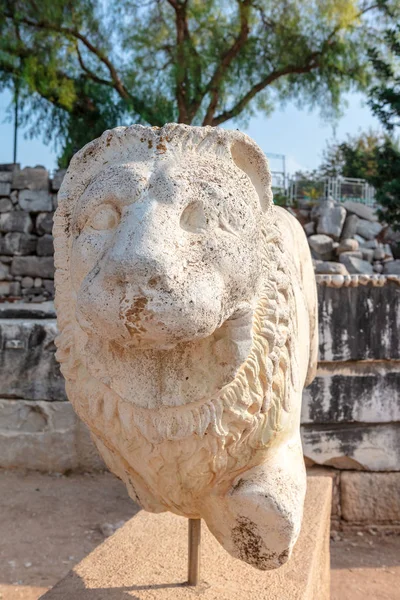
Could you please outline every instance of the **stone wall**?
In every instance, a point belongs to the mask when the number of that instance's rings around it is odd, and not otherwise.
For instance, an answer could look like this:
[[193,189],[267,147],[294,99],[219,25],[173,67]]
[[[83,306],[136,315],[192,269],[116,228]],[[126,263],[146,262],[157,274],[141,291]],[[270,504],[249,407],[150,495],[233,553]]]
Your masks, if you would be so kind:
[[332,478],[333,486],[332,511],[332,530],[354,529],[358,531],[366,528],[371,531],[400,531],[400,276],[317,276],[319,304],[319,360],[317,378],[303,393],[301,426],[304,452],[310,475],[322,473]]
[[317,377],[303,394],[302,430],[305,455],[311,464],[327,465],[347,469],[365,469],[377,471],[400,471],[400,276],[350,276],[318,276],[319,314],[319,361]]
[[54,307],[52,301],[39,304],[0,304],[0,467],[33,469],[49,472],[65,472],[71,470],[98,470],[104,467],[103,463],[94,447],[86,427],[77,417],[67,399],[64,381],[55,357],[55,349],[54,339],[57,333]]
[[18,164],[0,165],[0,300],[9,302],[19,300],[40,302],[53,298],[54,292],[53,238],[51,234],[57,193],[65,171],[57,171],[52,179],[47,170],[42,167],[20,169]]

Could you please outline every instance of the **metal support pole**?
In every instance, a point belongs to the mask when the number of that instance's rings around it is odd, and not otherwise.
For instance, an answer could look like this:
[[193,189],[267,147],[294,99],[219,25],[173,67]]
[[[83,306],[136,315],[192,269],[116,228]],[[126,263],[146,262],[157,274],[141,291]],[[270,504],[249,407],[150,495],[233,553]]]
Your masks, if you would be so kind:
[[189,519],[188,530],[188,585],[193,586],[198,586],[200,575],[200,554],[201,532],[201,519]]
[[16,163],[17,159],[17,144],[18,124],[19,126],[18,120],[19,98],[19,84],[17,79],[15,79],[14,86],[15,87],[14,94],[14,135],[13,158],[13,162]]

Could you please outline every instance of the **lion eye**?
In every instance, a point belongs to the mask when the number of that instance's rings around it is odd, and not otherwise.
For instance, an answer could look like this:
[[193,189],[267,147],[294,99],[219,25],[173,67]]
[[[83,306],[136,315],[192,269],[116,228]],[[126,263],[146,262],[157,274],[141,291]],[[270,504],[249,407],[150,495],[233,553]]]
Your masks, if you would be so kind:
[[118,225],[119,219],[119,214],[113,206],[109,205],[105,205],[100,207],[92,218],[88,223],[91,228],[97,230],[109,230],[114,228]]
[[204,211],[204,207],[202,203],[198,201],[193,201],[185,208],[181,216],[180,220],[180,224],[181,228],[189,232],[194,233],[200,233],[204,232],[207,227],[208,221]]

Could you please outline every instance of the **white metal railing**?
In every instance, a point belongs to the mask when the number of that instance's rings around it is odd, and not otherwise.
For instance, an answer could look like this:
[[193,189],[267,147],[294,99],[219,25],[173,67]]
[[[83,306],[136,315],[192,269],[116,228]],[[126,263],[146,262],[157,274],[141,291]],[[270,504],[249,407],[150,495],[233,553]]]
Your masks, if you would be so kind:
[[330,197],[337,202],[343,202],[350,200],[362,203],[371,206],[375,206],[375,190],[365,179],[337,177],[325,177],[327,178],[316,179],[288,178],[283,188],[282,182],[277,181],[277,189],[286,196],[288,200],[288,204],[292,205],[300,200],[304,200],[316,203]]
[[375,206],[375,189],[364,179],[357,179],[353,177],[326,177],[318,179],[303,179],[299,177],[292,178],[283,176],[282,173],[276,173],[272,172],[272,186],[275,191],[287,198],[287,203],[292,205],[302,200],[314,203],[320,202],[330,197],[337,202],[346,202],[346,200],[350,200],[371,206]]

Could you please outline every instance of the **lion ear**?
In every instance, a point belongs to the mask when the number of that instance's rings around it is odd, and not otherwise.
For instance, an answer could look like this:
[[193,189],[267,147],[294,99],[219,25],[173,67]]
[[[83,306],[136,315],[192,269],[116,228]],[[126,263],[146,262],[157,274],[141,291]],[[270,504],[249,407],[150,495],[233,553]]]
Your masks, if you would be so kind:
[[250,178],[259,197],[262,210],[266,212],[270,210],[273,204],[273,196],[271,186],[271,175],[267,158],[257,144],[248,136],[239,132],[231,132],[231,140],[230,150],[233,160],[237,167],[246,173]]

